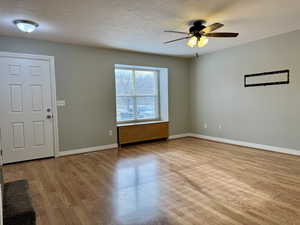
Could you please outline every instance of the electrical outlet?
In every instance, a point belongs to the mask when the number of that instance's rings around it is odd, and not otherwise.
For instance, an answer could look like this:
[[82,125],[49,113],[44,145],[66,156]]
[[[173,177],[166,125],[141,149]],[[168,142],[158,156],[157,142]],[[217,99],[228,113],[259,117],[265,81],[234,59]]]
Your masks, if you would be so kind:
[[112,136],[112,130],[109,130],[108,133],[109,136]]
[[207,126],[208,127],[206,123],[204,125],[205,130],[206,128],[207,130]]

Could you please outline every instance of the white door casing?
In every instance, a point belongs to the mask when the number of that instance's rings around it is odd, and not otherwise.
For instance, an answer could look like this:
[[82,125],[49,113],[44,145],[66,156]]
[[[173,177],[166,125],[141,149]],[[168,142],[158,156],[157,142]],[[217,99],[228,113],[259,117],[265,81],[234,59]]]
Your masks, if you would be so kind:
[[4,163],[8,163],[34,159],[54,156],[58,150],[57,121],[56,100],[54,70],[54,64],[53,57],[28,55],[24,54],[8,53],[0,53],[0,111],[1,115],[0,119],[1,139]]

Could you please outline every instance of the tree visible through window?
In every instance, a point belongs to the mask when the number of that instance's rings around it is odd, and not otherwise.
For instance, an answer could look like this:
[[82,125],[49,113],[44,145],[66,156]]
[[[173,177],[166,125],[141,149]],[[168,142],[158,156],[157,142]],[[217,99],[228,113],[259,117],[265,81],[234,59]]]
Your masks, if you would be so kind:
[[138,121],[157,120],[159,119],[159,87],[158,80],[159,72],[155,70],[145,70],[130,68],[120,68],[116,67],[115,70],[116,92],[117,116],[117,121],[120,122]]

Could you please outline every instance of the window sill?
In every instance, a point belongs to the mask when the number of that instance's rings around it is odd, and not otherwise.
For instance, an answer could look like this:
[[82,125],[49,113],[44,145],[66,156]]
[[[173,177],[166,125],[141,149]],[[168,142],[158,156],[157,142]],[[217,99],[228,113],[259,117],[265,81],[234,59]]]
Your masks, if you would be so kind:
[[157,121],[145,121],[141,122],[125,123],[121,123],[116,125],[117,127],[128,126],[140,125],[151,124],[159,123],[168,122],[168,121],[159,120]]

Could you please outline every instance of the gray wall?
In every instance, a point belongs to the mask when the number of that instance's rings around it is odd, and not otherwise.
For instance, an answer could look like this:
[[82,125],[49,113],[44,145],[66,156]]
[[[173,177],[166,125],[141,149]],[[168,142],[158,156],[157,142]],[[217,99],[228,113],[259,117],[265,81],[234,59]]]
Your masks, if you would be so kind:
[[[195,59],[191,62],[190,91],[190,113],[191,117],[190,122],[190,131],[200,134],[274,146],[291,148],[300,150],[300,42],[300,31],[294,32],[258,41],[254,42],[248,44],[201,56],[199,59]],[[290,69],[291,84],[287,85],[244,88],[243,83],[244,74],[249,74],[277,70]],[[205,123],[207,123],[207,129],[203,128]]]
[[[188,93],[189,60],[181,58],[137,53],[122,51],[62,44],[44,41],[6,37],[2,36],[0,39],[0,51],[4,51],[48,55],[55,57],[56,73],[57,97],[58,100],[66,99],[66,107],[58,108],[59,131],[60,145],[61,150],[67,150],[116,143],[115,110],[114,63],[148,66],[165,67],[169,68],[169,99],[170,133],[175,134],[186,133],[188,128],[188,106],[189,91]],[[113,130],[113,136],[108,136],[108,130]]]
[[[26,39],[0,36],[0,51],[4,51],[50,55],[55,56],[56,68],[57,95],[59,100],[64,98],[68,106],[59,108],[59,126],[60,146],[62,150],[74,149],[116,143],[115,114],[115,93],[113,68],[115,63],[149,66],[164,67],[169,67],[169,90],[170,134],[177,134],[191,132],[206,135],[294,149],[300,149],[300,73],[300,31],[290,33],[205,55],[193,60],[173,57],[137,53],[107,49],[95,48]],[[243,87],[243,75],[290,68],[291,83],[288,85],[246,88]],[[108,136],[108,130],[113,130],[113,136]],[[208,127],[204,128],[205,122]]]

